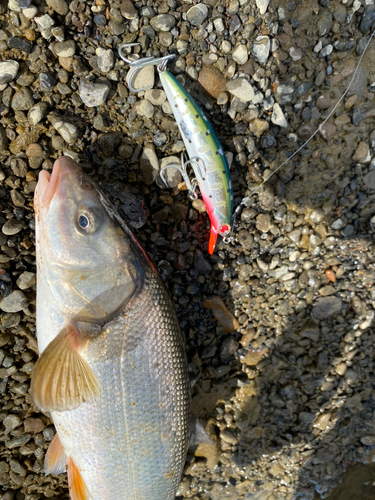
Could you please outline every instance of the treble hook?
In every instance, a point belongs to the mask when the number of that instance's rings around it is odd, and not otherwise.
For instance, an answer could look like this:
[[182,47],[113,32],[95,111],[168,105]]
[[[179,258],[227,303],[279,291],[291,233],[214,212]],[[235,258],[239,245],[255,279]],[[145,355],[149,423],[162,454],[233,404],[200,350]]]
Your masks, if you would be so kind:
[[188,190],[188,195],[191,200],[197,200],[198,196],[196,190],[198,183],[197,179],[193,178],[191,182],[187,173],[187,166],[191,165],[195,174],[195,168],[201,169],[201,168],[198,162],[202,162],[205,171],[205,166],[203,160],[197,157],[190,160],[184,162],[184,156],[182,152],[181,157],[181,166],[173,164],[169,164],[162,168],[160,172],[160,176],[166,186],[169,187],[164,176],[164,171],[169,168],[173,168],[179,171],[183,178],[186,186]]
[[128,64],[132,68],[129,72],[127,76],[127,83],[129,90],[135,93],[145,90],[147,90],[147,87],[138,89],[133,88],[130,82],[135,72],[146,66],[151,65],[155,65],[158,67],[158,71],[164,71],[169,60],[174,58],[176,54],[169,54],[169,55],[157,58],[155,57],[148,57],[141,59],[133,61],[125,57],[122,52],[124,48],[138,45],[142,44],[135,42],[137,43],[126,43],[121,45],[118,49],[118,53],[122,60]]

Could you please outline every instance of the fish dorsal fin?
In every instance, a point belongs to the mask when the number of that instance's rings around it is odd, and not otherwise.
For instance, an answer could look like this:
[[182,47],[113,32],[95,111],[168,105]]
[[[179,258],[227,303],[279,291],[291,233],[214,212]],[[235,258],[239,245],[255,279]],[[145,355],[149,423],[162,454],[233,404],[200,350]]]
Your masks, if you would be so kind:
[[87,341],[75,324],[68,324],[45,349],[36,363],[32,377],[31,391],[35,404],[45,411],[60,411],[73,410],[85,402],[92,402],[99,398],[102,391],[100,383],[88,364],[79,353],[79,349]]
[[70,495],[72,500],[88,500],[89,496],[87,488],[82,478],[81,474],[79,470],[76,466],[71,458],[68,458],[67,463],[68,482]]
[[57,433],[56,433],[47,450],[44,462],[44,469],[46,475],[50,474],[57,475],[66,472],[66,458],[59,438]]

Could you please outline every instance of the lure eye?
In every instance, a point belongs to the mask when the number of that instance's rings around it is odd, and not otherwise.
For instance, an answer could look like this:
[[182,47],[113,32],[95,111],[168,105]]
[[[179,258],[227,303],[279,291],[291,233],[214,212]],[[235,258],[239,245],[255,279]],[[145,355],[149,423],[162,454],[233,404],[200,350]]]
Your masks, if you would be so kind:
[[228,224],[224,224],[219,228],[218,233],[223,237],[228,236],[230,232],[231,228]]

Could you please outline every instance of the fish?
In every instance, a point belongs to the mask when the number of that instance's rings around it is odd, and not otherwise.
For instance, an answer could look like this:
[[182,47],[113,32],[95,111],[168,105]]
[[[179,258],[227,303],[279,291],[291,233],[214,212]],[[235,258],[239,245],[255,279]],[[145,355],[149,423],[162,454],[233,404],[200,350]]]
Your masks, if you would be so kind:
[[[127,76],[127,85],[132,92],[139,92],[147,88],[135,89],[131,84],[132,77],[140,69],[148,65],[157,65],[160,80],[176,121],[189,158],[187,162],[181,161],[181,166],[168,164],[161,170],[160,174],[164,182],[163,171],[169,168],[174,168],[180,171],[183,177],[191,199],[196,199],[195,187],[198,183],[211,223],[210,237],[208,247],[209,255],[214,253],[218,235],[222,236],[225,242],[229,241],[232,231],[233,192],[229,168],[224,151],[216,134],[207,117],[192,97],[174,76],[166,69],[168,61],[176,56],[171,54],[159,58],[149,57],[133,61],[124,56],[123,49],[141,44],[135,43],[122,43],[118,49],[119,55],[131,68]],[[191,183],[186,171],[189,166],[193,169],[195,177]]]
[[173,305],[166,288],[149,258],[117,211],[94,181],[70,157],[61,157],[54,164],[51,176],[45,169],[40,172],[34,200],[36,228],[37,293],[36,310],[39,357],[32,374],[31,393],[35,403],[43,411],[50,413],[57,432],[46,453],[45,473],[59,474],[67,470],[71,500],[173,500],[180,481],[187,451],[191,414],[189,377],[184,342]]

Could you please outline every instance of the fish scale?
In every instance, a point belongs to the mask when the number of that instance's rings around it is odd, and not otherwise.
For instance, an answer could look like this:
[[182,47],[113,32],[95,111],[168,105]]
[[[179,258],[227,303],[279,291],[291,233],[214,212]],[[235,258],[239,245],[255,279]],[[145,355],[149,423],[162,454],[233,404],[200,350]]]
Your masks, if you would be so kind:
[[[166,291],[155,274],[147,280],[140,295],[130,302],[122,315],[108,324],[101,335],[92,342],[83,356],[98,375],[103,387],[111,387],[115,392],[106,392],[98,403],[84,405],[73,411],[52,413],[62,445],[75,457],[76,465],[81,469],[92,500],[118,499],[137,500],[169,500],[173,498],[175,489],[179,482],[186,450],[189,424],[189,384],[182,342],[176,335],[177,319],[173,311],[168,308],[169,299],[165,300]],[[90,459],[99,453],[104,454],[98,462],[108,464],[107,468],[92,466]],[[114,484],[106,479],[111,478],[120,467],[124,475]],[[138,340],[136,347],[125,345],[128,333]],[[89,434],[80,425],[81,422],[91,422]],[[137,333],[147,331],[147,335],[142,339],[137,338]],[[116,364],[114,360],[120,351],[121,362]],[[148,316],[141,315],[139,311],[149,311]],[[119,458],[126,466],[119,466]],[[117,456],[120,449],[122,457]],[[117,429],[113,434],[110,429]]]

